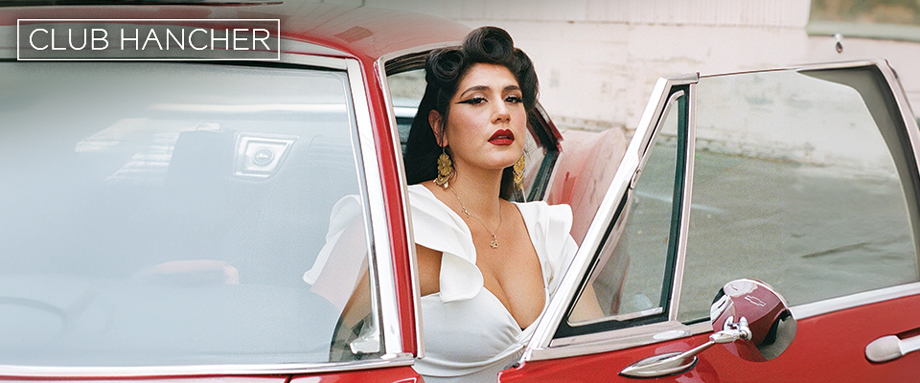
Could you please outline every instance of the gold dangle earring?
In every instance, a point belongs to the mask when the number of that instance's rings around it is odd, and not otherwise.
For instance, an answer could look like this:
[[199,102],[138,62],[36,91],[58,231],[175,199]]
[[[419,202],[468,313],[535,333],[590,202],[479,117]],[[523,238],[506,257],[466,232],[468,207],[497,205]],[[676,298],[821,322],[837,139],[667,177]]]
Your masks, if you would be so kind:
[[442,154],[438,158],[437,162],[438,166],[438,175],[434,181],[436,185],[440,186],[446,189],[449,187],[448,182],[453,174],[453,170],[452,162],[450,158],[446,153],[445,147],[442,147]]
[[521,157],[517,160],[513,166],[513,176],[514,176],[513,180],[515,188],[520,189],[523,187],[524,176],[525,160],[524,153],[522,153]]

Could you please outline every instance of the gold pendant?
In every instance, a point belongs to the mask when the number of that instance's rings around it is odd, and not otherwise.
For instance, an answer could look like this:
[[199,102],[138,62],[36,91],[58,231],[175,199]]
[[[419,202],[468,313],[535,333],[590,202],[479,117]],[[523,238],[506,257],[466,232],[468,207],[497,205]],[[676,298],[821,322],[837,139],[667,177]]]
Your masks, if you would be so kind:
[[490,244],[491,248],[495,249],[498,248],[498,243],[496,238],[493,234]]

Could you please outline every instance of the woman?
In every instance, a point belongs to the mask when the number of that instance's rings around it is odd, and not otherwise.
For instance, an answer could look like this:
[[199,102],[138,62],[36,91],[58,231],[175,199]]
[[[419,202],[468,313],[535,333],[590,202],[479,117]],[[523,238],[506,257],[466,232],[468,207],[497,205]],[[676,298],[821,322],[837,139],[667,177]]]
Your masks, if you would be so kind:
[[461,46],[431,52],[426,63],[427,88],[410,131],[405,157],[420,277],[426,355],[415,367],[429,381],[495,382],[495,374],[519,357],[522,347],[576,249],[569,232],[572,220],[571,209],[567,205],[550,206],[542,202],[512,203],[507,200],[521,185],[523,177],[525,136],[527,132],[527,113],[535,106],[538,84],[532,62],[521,50],[514,48],[512,39],[504,30],[486,26],[470,33]]

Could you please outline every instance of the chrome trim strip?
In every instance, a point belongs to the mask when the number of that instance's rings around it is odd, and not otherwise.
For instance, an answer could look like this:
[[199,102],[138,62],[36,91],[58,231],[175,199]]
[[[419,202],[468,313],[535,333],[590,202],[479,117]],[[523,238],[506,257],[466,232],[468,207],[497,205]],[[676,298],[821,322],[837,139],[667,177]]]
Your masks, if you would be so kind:
[[[870,304],[916,295],[920,295],[920,282],[913,283],[853,294],[844,297],[834,298],[812,303],[795,306],[790,308],[795,319],[799,320],[813,317]],[[708,321],[694,324],[689,326],[690,332],[693,335],[711,332],[713,331]]]
[[372,246],[373,259],[376,273],[369,273],[372,277],[376,276],[376,281],[371,280],[372,285],[378,286],[378,294],[371,294],[372,298],[379,295],[379,302],[375,302],[380,313],[381,322],[377,328],[383,336],[385,353],[394,354],[403,352],[395,288],[395,272],[393,268],[386,212],[386,203],[384,199],[371,117],[361,65],[356,59],[345,59],[358,128],[358,141],[360,146],[366,184],[368,193],[367,197],[371,216]]
[[12,377],[17,378],[129,378],[183,376],[211,376],[272,375],[296,375],[373,369],[403,366],[411,366],[414,362],[414,358],[409,354],[389,354],[375,360],[340,363],[317,363],[258,365],[201,365],[179,366],[123,367],[76,367],[22,366],[0,365],[0,379]]
[[585,335],[554,340],[552,347],[531,350],[530,360],[540,360],[553,359],[606,352],[624,349],[686,337],[691,335],[690,327],[674,321],[667,321],[641,326],[627,328],[608,332],[587,334]]
[[[828,299],[821,301],[795,306],[790,308],[795,319],[799,320],[814,317],[861,306],[911,296],[920,295],[920,282],[908,283],[910,284],[901,285],[853,294],[841,297]],[[690,330],[691,334],[696,335],[713,331],[709,323],[704,322],[691,325]]]
[[686,254],[691,208],[693,183],[695,146],[695,135],[696,127],[695,123],[696,105],[696,88],[699,79],[697,75],[696,81],[689,84],[689,88],[687,104],[687,126],[686,159],[684,171],[684,180],[679,231],[677,242],[674,276],[671,294],[671,305],[669,311],[669,320],[677,321],[684,273],[686,261]]
[[686,85],[690,85],[697,84],[700,78],[700,74],[697,72],[695,73],[690,73],[668,77],[667,78],[668,84],[672,87]]
[[[620,322],[644,317],[649,316],[657,315],[663,313],[664,309],[661,307],[657,307],[653,308],[624,314],[605,317],[583,322],[579,322],[578,325],[586,325],[595,323],[599,323],[611,321],[620,321]],[[555,339],[553,343],[554,345],[556,340]]]
[[886,65],[881,66],[882,72],[891,85],[893,90],[897,89],[899,92],[894,92],[899,108],[902,113],[902,117],[912,122],[908,124],[908,128],[917,129],[917,125],[911,105],[907,99],[905,90],[896,71],[890,65],[887,60],[879,60]]
[[[369,151],[365,137],[372,134],[369,111],[365,99],[359,97],[363,88],[363,81],[357,88],[354,82],[362,80],[360,69],[356,71],[350,63],[346,62],[349,85],[349,92],[352,98],[358,135],[358,148],[355,148],[354,158],[362,158],[361,164],[365,180],[364,184],[368,205],[367,210],[370,214],[370,222],[365,221],[366,235],[371,240],[367,242],[368,268],[373,271],[368,273],[369,283],[372,287],[371,296],[371,308],[380,315],[372,315],[371,337],[376,337],[378,349],[375,351],[381,351],[379,347],[381,339],[385,349],[387,342],[386,336],[381,330],[383,313],[380,302],[380,295],[383,295],[382,286],[379,282],[383,268],[386,263],[380,263],[375,250],[378,244],[378,232],[377,227],[380,222],[380,215],[376,214],[374,198],[382,195],[380,183],[374,181],[378,176],[376,163],[369,163],[364,157],[368,151],[375,153],[376,149],[372,140]],[[378,286],[375,291],[372,286]],[[359,179],[359,184],[363,181]]]
[[[896,73],[886,60],[877,60],[875,63],[880,70],[888,83],[898,108],[900,110],[902,120],[905,124],[906,132],[910,140],[910,144],[915,158],[917,169],[920,169],[920,137],[920,130],[918,130],[917,121],[914,116],[910,103],[907,99],[905,91]],[[911,224],[915,235],[914,240],[915,245],[914,249],[918,257],[917,268],[918,275],[920,275],[920,238],[917,237],[920,223],[912,220]]]
[[835,61],[829,62],[811,63],[766,69],[758,69],[742,71],[707,74],[700,74],[698,78],[704,78],[721,77],[745,74],[766,73],[784,71],[802,71],[825,70],[844,69],[868,66],[875,66],[884,72],[891,75],[892,82],[900,82],[886,59],[865,59],[846,61]]
[[696,335],[705,333],[709,333],[714,331],[710,322],[698,322],[700,323],[695,323],[687,326],[691,335]]
[[[640,168],[644,168],[649,158],[648,151],[654,144],[660,130],[663,119],[669,113],[677,98],[682,96],[686,93],[681,90],[670,95],[667,99],[659,101],[659,105],[656,108],[656,114],[658,117],[653,128],[649,131],[647,136],[643,137],[643,151],[641,154]],[[670,89],[674,86],[668,82],[665,89]],[[632,182],[635,183],[642,176],[641,175]],[[633,188],[635,185],[631,185]]]
[[845,296],[792,307],[791,310],[795,319],[799,320],[869,304],[876,303],[888,300],[911,296],[920,295],[920,282],[915,282],[909,284],[896,286],[882,289],[858,293]]
[[833,62],[813,63],[798,65],[793,65],[768,69],[759,69],[731,72],[707,74],[702,74],[698,77],[703,78],[719,77],[744,74],[759,73],[766,73],[782,71],[812,70],[823,69],[834,69],[849,68],[861,66],[877,65],[880,62],[884,62],[884,60],[856,60],[854,61],[843,61]]
[[[661,97],[657,101],[652,109],[654,99],[650,99],[647,107],[640,122],[640,127],[644,126],[648,123],[648,128],[643,132],[642,141],[642,150],[639,154],[641,159],[647,159],[646,154],[649,148],[652,144],[652,139],[656,130],[665,111],[666,106],[671,102],[671,98],[663,98],[667,95],[667,91],[674,85],[667,78],[659,78],[656,84],[656,88],[653,92],[653,96],[657,93],[659,85],[663,86]],[[639,128],[637,128],[635,136],[638,136]],[[651,120],[657,116],[657,120]]]
[[[401,203],[403,207],[403,218],[407,235],[408,252],[410,259],[410,275],[412,279],[413,308],[416,320],[414,326],[417,342],[414,348],[418,349],[416,357],[421,358],[425,356],[422,320],[420,283],[412,222],[408,198],[407,179],[405,173],[405,167],[402,154],[396,156],[399,184],[401,188]],[[396,115],[390,94],[387,76],[385,69],[385,58],[380,58],[375,64],[376,73],[383,95],[393,148],[401,148],[396,120]]]

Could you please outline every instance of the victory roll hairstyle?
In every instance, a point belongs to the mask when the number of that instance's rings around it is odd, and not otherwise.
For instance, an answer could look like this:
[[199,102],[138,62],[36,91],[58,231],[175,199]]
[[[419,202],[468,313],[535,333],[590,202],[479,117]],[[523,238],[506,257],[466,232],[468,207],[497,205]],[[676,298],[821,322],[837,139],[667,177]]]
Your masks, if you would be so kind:
[[[468,34],[460,46],[434,50],[428,55],[425,66],[427,86],[410,130],[404,157],[408,184],[415,184],[434,179],[438,175],[437,158],[443,150],[429,124],[428,116],[431,110],[437,111],[441,116],[441,126],[436,127],[441,135],[445,134],[451,100],[457,91],[459,83],[474,64],[495,64],[504,66],[513,74],[522,92],[523,103],[528,116],[536,104],[538,89],[538,81],[531,59],[522,51],[514,47],[512,38],[505,30],[494,27],[481,27]],[[509,165],[503,172],[501,191],[501,197],[507,199],[514,194],[512,169]]]

